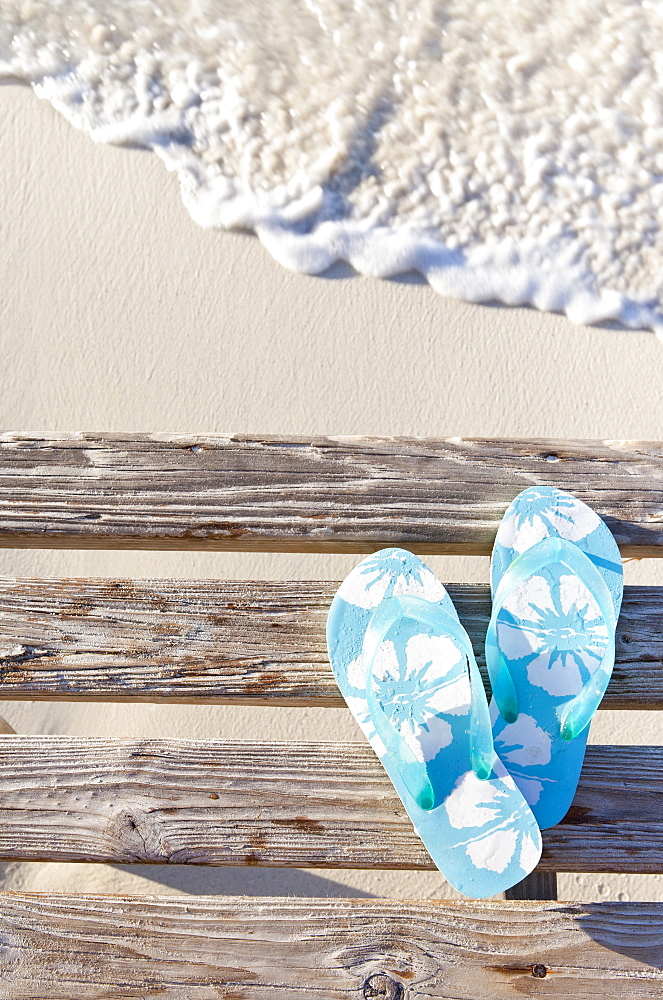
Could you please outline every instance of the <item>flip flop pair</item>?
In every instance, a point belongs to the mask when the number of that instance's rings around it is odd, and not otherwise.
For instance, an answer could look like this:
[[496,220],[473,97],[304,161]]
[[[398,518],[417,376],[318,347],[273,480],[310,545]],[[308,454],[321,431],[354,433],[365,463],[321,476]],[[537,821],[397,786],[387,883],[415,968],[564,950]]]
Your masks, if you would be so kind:
[[607,527],[586,505],[557,489],[538,487],[525,490],[508,509],[498,531],[491,567],[493,610],[487,634],[486,657],[494,697],[489,707],[470,641],[444,588],[421,559],[403,549],[385,549],[364,559],[343,582],[332,603],[327,629],[330,658],[335,677],[350,709],[383,764],[432,859],[451,884],[465,895],[483,899],[513,886],[533,870],[541,854],[540,830],[559,821],[570,806],[582,764],[588,725],[608,682],[614,658],[614,633],[621,600],[621,567],[617,546]]

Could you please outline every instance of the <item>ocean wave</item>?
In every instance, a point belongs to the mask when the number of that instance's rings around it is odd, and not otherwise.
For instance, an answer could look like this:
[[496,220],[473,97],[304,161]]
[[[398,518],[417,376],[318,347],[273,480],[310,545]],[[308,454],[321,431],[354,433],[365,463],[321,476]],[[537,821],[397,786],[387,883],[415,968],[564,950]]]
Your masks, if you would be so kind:
[[417,270],[441,293],[474,302],[493,300],[562,312],[581,324],[611,320],[663,334],[663,6],[648,0],[451,0],[265,0],[176,2],[81,0],[0,0],[0,76],[21,79],[96,141],[149,147],[179,176],[184,204],[199,225],[254,230],[269,252],[288,269],[319,274],[341,259],[363,274],[382,276]]

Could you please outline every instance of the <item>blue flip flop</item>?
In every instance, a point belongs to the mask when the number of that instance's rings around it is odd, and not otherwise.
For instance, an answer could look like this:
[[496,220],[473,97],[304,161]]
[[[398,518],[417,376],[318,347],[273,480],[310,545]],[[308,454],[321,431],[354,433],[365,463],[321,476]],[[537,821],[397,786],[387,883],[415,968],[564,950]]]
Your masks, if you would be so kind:
[[559,823],[572,803],[580,774],[591,720],[607,687],[614,662],[614,637],[623,591],[621,556],[613,535],[596,513],[574,496],[552,487],[531,487],[522,492],[509,506],[498,529],[491,562],[492,613],[486,639],[486,660],[493,693],[491,708],[495,748],[529,804],[542,830]]
[[402,549],[384,549],[364,559],[343,582],[331,605],[327,629],[329,656],[336,679],[352,713],[383,764],[432,859],[449,882],[462,893],[479,899],[494,895],[522,880],[537,864],[541,851],[540,830],[521,793],[494,751],[488,703],[468,637],[442,584],[418,557]]

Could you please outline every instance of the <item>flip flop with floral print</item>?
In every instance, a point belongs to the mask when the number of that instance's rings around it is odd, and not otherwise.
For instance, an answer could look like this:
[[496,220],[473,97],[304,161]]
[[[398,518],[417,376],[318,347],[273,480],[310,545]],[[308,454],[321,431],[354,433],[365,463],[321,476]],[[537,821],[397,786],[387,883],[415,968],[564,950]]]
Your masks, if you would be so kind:
[[622,598],[622,566],[618,547],[608,527],[585,503],[553,487],[531,487],[522,492],[509,506],[498,530],[491,563],[492,614],[486,641],[486,659],[493,692],[491,711],[495,748],[527,800],[542,830],[559,823],[572,803],[580,774],[591,720],[607,687],[614,661],[614,635]]
[[487,700],[468,637],[444,588],[420,559],[403,549],[385,549],[364,559],[348,576],[336,594],[329,614],[327,632],[329,653],[335,677],[349,707],[389,775],[417,831],[438,868],[455,888],[474,899],[492,896],[522,880],[537,864],[541,850],[540,832],[530,809],[494,750]]

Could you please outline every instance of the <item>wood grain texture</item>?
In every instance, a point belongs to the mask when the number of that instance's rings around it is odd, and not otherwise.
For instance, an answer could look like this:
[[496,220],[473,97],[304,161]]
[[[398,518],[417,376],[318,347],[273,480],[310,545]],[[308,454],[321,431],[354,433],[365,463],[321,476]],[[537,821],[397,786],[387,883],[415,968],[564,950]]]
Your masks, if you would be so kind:
[[[345,705],[328,663],[325,636],[326,617],[338,583],[316,582],[136,580],[19,580],[0,578],[0,695],[4,700],[77,699],[93,701],[241,703],[269,705]],[[616,664],[603,706],[614,709],[663,709],[663,587],[626,587],[616,638]],[[490,610],[489,587],[470,585],[448,585],[449,592],[472,641],[482,669],[484,640]]]
[[567,489],[592,505],[612,529],[625,554],[652,555],[663,554],[663,444],[652,442],[458,439],[352,438],[277,438],[222,435],[98,435],[81,433],[52,437],[6,434],[0,437],[0,544],[8,546],[47,547],[348,551],[372,551],[384,545],[401,544],[422,552],[490,552],[497,524],[509,502],[525,487],[543,483]]
[[412,901],[267,898],[59,895],[0,893],[0,942],[3,976],[10,1000],[124,1000],[153,997],[170,1000],[355,1000],[372,996],[371,983],[387,989],[381,995],[411,1000],[510,1000],[514,997],[554,997],[581,1000],[628,1000],[663,996],[663,904],[646,903],[603,903],[597,904]]
[[[0,861],[39,860],[344,868],[434,869],[381,765],[368,745],[351,743],[273,743],[172,740],[121,740],[7,735],[0,742]],[[563,823],[544,833],[543,871],[660,873],[663,850],[663,748],[627,747],[589,747],[577,796]]]

